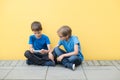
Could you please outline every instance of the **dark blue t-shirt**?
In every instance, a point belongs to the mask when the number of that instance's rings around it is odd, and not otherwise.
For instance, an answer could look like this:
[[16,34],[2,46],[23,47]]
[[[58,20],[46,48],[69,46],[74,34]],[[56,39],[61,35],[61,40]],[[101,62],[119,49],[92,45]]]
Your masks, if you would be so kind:
[[36,38],[35,35],[31,35],[29,38],[29,44],[32,44],[34,49],[37,50],[46,49],[47,51],[48,47],[47,49],[47,44],[50,44],[50,40],[49,40],[48,36],[47,36],[43,34],[42,34],[40,38]]

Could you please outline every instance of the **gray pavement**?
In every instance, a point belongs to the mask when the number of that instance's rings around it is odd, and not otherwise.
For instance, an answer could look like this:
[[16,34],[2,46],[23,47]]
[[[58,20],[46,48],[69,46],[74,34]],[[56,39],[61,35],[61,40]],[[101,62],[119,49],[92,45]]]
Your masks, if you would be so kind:
[[76,68],[76,70],[74,71],[71,70],[63,67],[60,65],[55,66],[57,67],[38,66],[32,65],[28,66],[25,61],[26,60],[0,60],[0,80],[120,80],[120,60],[102,61],[103,60],[96,61],[98,60],[94,61],[84,61],[83,64]]

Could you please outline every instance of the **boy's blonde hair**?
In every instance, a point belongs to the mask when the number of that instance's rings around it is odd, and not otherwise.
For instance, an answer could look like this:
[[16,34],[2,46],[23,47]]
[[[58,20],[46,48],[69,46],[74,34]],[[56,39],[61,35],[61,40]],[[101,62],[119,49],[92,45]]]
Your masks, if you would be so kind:
[[60,27],[57,32],[58,33],[59,32],[63,35],[61,36],[67,37],[65,36],[71,37],[72,31],[70,27],[66,25],[65,25],[61,27]]

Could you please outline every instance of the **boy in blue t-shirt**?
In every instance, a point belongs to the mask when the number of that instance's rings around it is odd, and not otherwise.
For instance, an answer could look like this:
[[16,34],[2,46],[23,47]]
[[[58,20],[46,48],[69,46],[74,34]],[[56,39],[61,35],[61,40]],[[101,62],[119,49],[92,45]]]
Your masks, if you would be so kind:
[[[75,70],[75,67],[81,64],[84,58],[82,54],[82,53],[79,40],[78,40],[77,36],[73,36],[72,33],[72,31],[70,27],[68,26],[62,26],[57,32],[59,37],[60,37],[59,43],[58,43],[57,47],[55,47],[53,51],[50,52],[53,54],[55,61],[56,62],[62,64],[64,67],[69,68],[73,70]],[[63,45],[66,51],[63,50],[59,48],[62,44]],[[53,58],[52,56],[51,58]]]
[[34,35],[31,35],[29,38],[29,50],[26,51],[25,54],[24,54],[27,59],[26,62],[28,65],[34,64],[35,65],[50,66],[55,66],[55,64],[53,60],[49,59],[48,54],[51,48],[50,47],[50,41],[48,37],[46,35],[42,34],[42,27],[40,22],[36,21],[34,21],[31,25],[31,30],[33,31]]

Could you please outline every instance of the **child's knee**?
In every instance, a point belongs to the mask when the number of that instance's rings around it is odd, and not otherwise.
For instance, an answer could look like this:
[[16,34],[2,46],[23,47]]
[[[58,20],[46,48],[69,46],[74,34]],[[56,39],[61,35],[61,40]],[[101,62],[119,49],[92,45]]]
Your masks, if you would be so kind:
[[55,47],[57,48],[54,48],[53,54],[57,56],[60,56],[62,54],[59,47]]
[[72,56],[67,59],[71,62],[75,62],[73,61],[78,60],[78,56]]
[[60,48],[59,47],[55,47],[54,50],[54,52],[56,52],[60,50]]
[[28,50],[26,51],[25,51],[24,55],[26,58],[30,58],[31,54],[29,50]]

